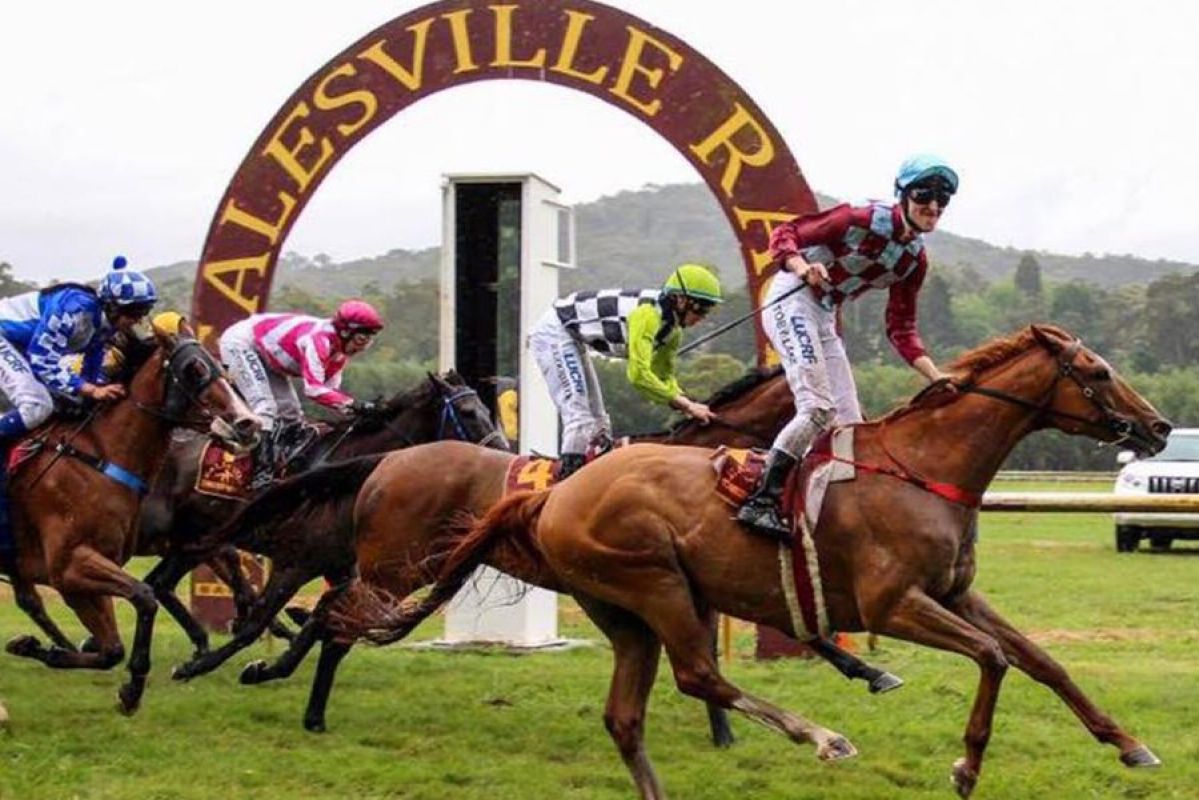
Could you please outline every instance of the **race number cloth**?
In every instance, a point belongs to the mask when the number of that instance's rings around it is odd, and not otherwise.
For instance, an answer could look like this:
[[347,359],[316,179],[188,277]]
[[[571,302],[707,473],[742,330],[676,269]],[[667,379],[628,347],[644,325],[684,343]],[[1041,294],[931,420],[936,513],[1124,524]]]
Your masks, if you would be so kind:
[[517,457],[509,464],[505,479],[504,488],[505,495],[520,491],[541,491],[549,488],[558,481],[559,464],[557,460],[541,456],[523,455]]
[[210,440],[205,445],[200,454],[195,490],[202,494],[229,499],[244,499],[249,493],[249,485],[253,470],[253,457],[250,451],[238,453],[228,450],[219,442]]

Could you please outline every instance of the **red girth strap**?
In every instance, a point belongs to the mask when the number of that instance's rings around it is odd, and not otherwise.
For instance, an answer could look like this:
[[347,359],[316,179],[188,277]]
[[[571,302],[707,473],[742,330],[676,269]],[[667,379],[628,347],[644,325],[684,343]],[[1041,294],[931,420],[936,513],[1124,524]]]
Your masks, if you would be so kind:
[[971,508],[978,508],[982,501],[982,495],[952,484],[927,480],[896,469],[864,463],[834,455],[830,452],[813,451],[809,453],[808,458],[823,461],[835,461],[852,465],[856,468],[868,472],[890,476],[905,481],[951,502]]

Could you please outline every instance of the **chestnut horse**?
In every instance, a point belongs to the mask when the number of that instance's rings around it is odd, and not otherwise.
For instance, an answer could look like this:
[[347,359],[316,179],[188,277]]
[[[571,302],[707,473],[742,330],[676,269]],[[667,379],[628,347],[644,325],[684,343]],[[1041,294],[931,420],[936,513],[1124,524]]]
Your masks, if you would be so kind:
[[[856,480],[830,485],[814,537],[829,621],[836,631],[871,631],[964,655],[976,661],[982,675],[965,735],[965,756],[954,764],[951,777],[960,796],[969,796],[979,776],[1001,682],[1010,664],[1054,690],[1098,741],[1118,747],[1123,763],[1133,768],[1160,764],[1151,751],[1099,710],[1072,681],[1064,669],[995,612],[971,586],[975,574],[974,505],[1016,443],[1033,430],[1049,427],[1152,453],[1163,448],[1170,425],[1103,360],[1059,328],[1035,326],[965,354],[950,367],[957,377],[956,388],[922,393],[908,406],[855,429]],[[721,676],[704,615],[709,608],[788,631],[796,631],[779,577],[778,546],[742,529],[713,490],[715,479],[708,450],[636,445],[597,460],[549,491],[510,496],[491,510],[445,562],[439,596],[465,579],[475,564],[509,551],[540,557],[544,569],[570,591],[612,642],[616,664],[604,719],[643,799],[664,797],[642,742],[646,703],[664,645],[679,691],[749,716],[797,742],[813,742],[821,760],[841,759],[857,753],[845,737],[742,691]],[[392,620],[402,630],[410,621],[407,611]],[[390,639],[385,629],[372,638]]]
[[[391,454],[367,477],[352,508],[359,571],[367,584],[403,597],[435,578],[439,553],[443,555],[453,546],[455,531],[446,530],[446,522],[458,512],[481,515],[504,495],[506,474],[515,456],[452,443],[437,443]],[[782,370],[756,371],[719,391],[708,401],[719,417],[707,427],[687,419],[664,433],[642,435],[638,440],[711,447],[721,443],[733,447],[767,446],[794,412],[794,404]],[[259,683],[289,676],[318,637],[325,637],[304,720],[305,727],[316,732],[325,729],[325,710],[337,667],[351,646],[327,636],[319,612],[308,621],[291,647],[272,666],[260,661],[250,663],[241,674],[242,683]],[[848,676],[868,680],[872,692],[886,691],[902,685],[897,677],[876,670],[824,640],[813,642],[813,649]],[[520,552],[500,550],[488,557],[487,563],[530,584],[557,591],[569,589],[539,561],[526,559]],[[708,707],[714,742],[723,746],[733,741],[724,710]],[[301,485],[281,490],[279,501],[292,503],[305,492]],[[328,592],[317,608],[327,609],[337,596]],[[305,482],[327,484],[330,479],[313,476]]]
[[150,667],[149,636],[158,605],[149,586],[120,568],[135,552],[138,514],[143,495],[166,459],[172,430],[181,426],[202,428],[239,446],[251,446],[258,436],[259,422],[224,377],[221,369],[183,321],[174,333],[155,328],[154,344],[142,345],[141,358],[130,356],[130,369],[135,369],[126,398],[96,409],[83,423],[55,422],[37,437],[44,445],[11,479],[14,528],[18,543],[18,565],[12,580],[15,594],[36,594],[35,584],[55,587],[98,644],[94,652],[81,652],[54,645],[46,648],[34,636],[20,636],[8,642],[7,651],[60,669],[110,669],[125,658],[111,597],[128,599],[137,612],[136,632],[128,666],[131,679],[119,690],[120,708],[129,714],[138,708]]

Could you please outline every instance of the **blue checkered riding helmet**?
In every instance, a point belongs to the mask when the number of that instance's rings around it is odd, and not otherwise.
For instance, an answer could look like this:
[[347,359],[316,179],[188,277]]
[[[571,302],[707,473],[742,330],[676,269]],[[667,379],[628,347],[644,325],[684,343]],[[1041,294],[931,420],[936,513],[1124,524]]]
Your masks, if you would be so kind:
[[120,307],[141,306],[152,306],[158,299],[158,293],[152,281],[143,274],[131,269],[127,269],[127,259],[123,256],[117,256],[113,262],[113,269],[101,280],[98,292],[100,299],[105,303]]

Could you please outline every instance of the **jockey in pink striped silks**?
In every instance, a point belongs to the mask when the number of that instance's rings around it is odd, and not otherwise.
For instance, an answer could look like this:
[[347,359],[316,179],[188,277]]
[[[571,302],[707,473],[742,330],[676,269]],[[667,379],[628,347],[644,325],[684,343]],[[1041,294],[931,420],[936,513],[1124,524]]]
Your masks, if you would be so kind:
[[[340,388],[343,370],[349,358],[367,349],[384,324],[380,314],[369,304],[358,299],[343,303],[330,320],[295,313],[266,313],[253,315],[229,327],[219,339],[220,354],[238,388],[256,415],[260,416],[264,433],[256,459],[258,467],[253,484],[254,489],[272,476],[276,444],[281,429],[302,419],[301,405],[292,383],[293,377],[302,379],[305,396],[318,404],[345,414],[368,414],[374,410],[374,403],[356,401]],[[262,474],[269,465],[270,473]]]

